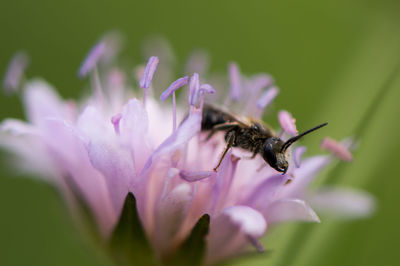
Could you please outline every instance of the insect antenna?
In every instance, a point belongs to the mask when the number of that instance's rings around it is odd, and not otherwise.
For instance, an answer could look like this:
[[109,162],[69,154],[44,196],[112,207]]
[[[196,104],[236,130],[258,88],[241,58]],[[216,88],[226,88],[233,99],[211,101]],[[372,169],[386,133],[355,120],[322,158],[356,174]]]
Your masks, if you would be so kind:
[[323,123],[301,133],[300,134],[289,139],[285,142],[281,149],[281,152],[285,152],[289,146],[290,146],[295,142],[304,136],[314,131],[327,125],[328,123],[326,122],[324,123]]

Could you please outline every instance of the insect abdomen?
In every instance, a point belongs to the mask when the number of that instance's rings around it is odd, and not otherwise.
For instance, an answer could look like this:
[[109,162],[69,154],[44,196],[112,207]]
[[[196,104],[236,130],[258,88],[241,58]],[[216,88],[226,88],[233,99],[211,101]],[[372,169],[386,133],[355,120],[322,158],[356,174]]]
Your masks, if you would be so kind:
[[203,109],[202,118],[201,130],[204,131],[211,130],[217,125],[227,123],[227,122],[231,121],[230,117],[224,112],[213,108],[209,106],[205,106]]

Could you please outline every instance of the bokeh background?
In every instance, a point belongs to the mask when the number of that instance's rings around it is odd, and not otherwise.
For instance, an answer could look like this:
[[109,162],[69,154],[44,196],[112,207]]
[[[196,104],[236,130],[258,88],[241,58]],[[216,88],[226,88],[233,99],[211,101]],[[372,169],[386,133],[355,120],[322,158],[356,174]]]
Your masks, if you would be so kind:
[[[274,1],[243,1],[229,0],[199,1],[171,0],[167,1],[41,0],[1,0],[0,5],[0,73],[4,73],[9,60],[15,51],[23,49],[30,54],[32,62],[27,72],[28,77],[42,76],[56,87],[64,98],[75,98],[81,95],[86,82],[78,79],[77,70],[86,53],[104,32],[115,29],[125,34],[127,44],[123,55],[129,63],[143,63],[142,44],[147,36],[159,34],[169,40],[176,53],[178,64],[183,64],[186,56],[194,49],[203,48],[209,52],[212,60],[211,70],[225,71],[227,62],[233,60],[239,63],[244,74],[265,71],[274,75],[281,90],[271,114],[282,108],[289,110],[297,119],[298,129],[303,130],[321,121],[329,121],[329,135],[338,139],[353,135],[360,124],[364,125],[360,138],[361,142],[352,164],[342,166],[335,176],[324,182],[365,189],[377,197],[379,206],[374,216],[369,219],[353,221],[340,221],[322,217],[322,224],[287,224],[271,230],[263,241],[269,252],[235,261],[233,265],[352,265],[398,265],[400,260],[400,217],[399,124],[400,74],[383,95],[377,98],[388,77],[400,60],[400,0]],[[112,265],[92,248],[75,227],[57,194],[50,186],[17,174],[1,159],[0,196],[0,265]],[[19,96],[0,96],[0,119],[11,117],[23,118],[23,111]],[[308,138],[303,142],[310,147],[309,155],[318,151],[319,139]],[[275,115],[268,118],[272,124],[277,125]]]

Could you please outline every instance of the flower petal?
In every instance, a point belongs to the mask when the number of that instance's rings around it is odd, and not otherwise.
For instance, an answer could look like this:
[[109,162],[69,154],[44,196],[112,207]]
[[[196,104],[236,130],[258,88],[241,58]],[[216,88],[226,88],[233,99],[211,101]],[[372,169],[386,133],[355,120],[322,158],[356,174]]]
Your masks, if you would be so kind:
[[52,156],[53,163],[58,167],[63,174],[69,176],[74,182],[93,211],[103,236],[108,236],[117,219],[117,215],[112,205],[107,185],[103,175],[93,167],[90,161],[86,147],[86,143],[83,136],[71,125],[59,119],[45,119],[45,133],[44,138],[48,147],[48,151]]
[[254,209],[247,206],[242,206],[238,205],[236,206],[230,207],[223,210],[223,214],[227,215],[234,224],[239,225],[240,229],[247,235],[254,237],[260,237],[265,233],[267,226],[266,222],[263,217],[261,213]]
[[267,224],[262,214],[256,210],[247,206],[237,205],[225,209],[217,216],[211,220],[210,233],[209,232],[207,251],[207,263],[214,263],[226,257],[237,255],[241,248],[249,242],[249,238],[252,239],[251,243],[254,244],[254,239],[258,238],[264,234],[267,228]]
[[266,212],[264,213],[266,217],[267,222],[271,224],[280,222],[291,221],[303,221],[316,222],[320,222],[319,218],[309,205],[306,204],[303,200],[297,199],[282,199],[271,204]]
[[43,119],[51,117],[64,119],[69,120],[70,116],[67,109],[64,104],[54,90],[49,84],[42,80],[37,79],[27,83],[25,89],[24,99],[26,107],[27,116],[30,122],[31,122],[35,125],[39,125],[43,124]]
[[114,209],[117,216],[121,211],[125,198],[128,193],[130,185],[136,176],[136,172],[133,163],[131,159],[129,147],[119,145],[118,140],[108,123],[105,123],[103,116],[101,114],[95,107],[90,106],[87,107],[79,118],[78,122],[78,126],[85,136],[86,140],[86,148],[90,161],[94,168],[101,172],[104,176]]
[[39,131],[33,126],[22,121],[14,119],[7,119],[0,124],[0,146],[8,151],[17,158],[9,158],[12,164],[15,164],[17,171],[25,172],[36,175],[38,178],[42,178],[58,186],[60,181],[59,178],[59,171],[55,165],[53,164],[51,156],[48,155],[46,147],[42,139]]
[[148,170],[154,160],[161,156],[165,154],[169,154],[185,144],[200,131],[202,117],[200,112],[195,111],[190,114],[182,123],[175,132],[162,143],[153,153],[151,157],[147,161],[143,170]]
[[162,197],[156,207],[155,222],[155,243],[159,251],[164,255],[171,251],[177,243],[176,244],[177,239],[176,238],[187,215],[193,198],[193,194],[192,187],[187,183],[183,183],[178,185],[164,197]]
[[151,155],[152,149],[148,134],[148,129],[149,125],[147,113],[143,106],[143,104],[136,99],[131,99],[123,108],[121,114],[121,118],[119,124],[120,135],[121,141],[123,145],[130,148],[132,160],[134,161],[135,168],[138,174],[143,168],[145,163]]
[[294,177],[289,184],[285,185],[280,194],[281,197],[296,198],[303,197],[307,187],[314,179],[317,175],[331,160],[330,156],[314,156],[303,160],[301,168],[294,168],[292,173]]
[[256,187],[250,195],[245,202],[245,204],[262,211],[266,209],[268,206],[274,199],[276,195],[283,186],[287,181],[288,179],[287,175],[283,175],[279,174],[280,175],[275,175],[268,178]]
[[14,119],[5,119],[0,125],[0,131],[10,133],[15,136],[26,135],[39,135],[39,133],[35,127],[27,123],[20,120]]
[[373,213],[376,208],[376,201],[373,196],[366,192],[353,189],[345,188],[322,188],[311,194],[308,200],[313,207],[319,212],[330,215],[336,218],[350,219],[355,218],[360,218],[369,216]]
[[198,181],[209,177],[214,173],[211,171],[203,171],[191,172],[183,170],[179,172],[180,177],[186,181],[191,182],[192,182]]

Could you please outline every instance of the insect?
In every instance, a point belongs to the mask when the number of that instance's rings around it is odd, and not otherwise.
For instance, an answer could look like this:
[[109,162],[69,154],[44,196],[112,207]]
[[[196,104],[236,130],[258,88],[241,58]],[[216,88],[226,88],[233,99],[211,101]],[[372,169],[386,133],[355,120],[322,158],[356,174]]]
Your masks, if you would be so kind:
[[225,137],[226,146],[218,163],[214,170],[217,171],[223,159],[230,148],[234,147],[238,147],[248,151],[252,152],[251,158],[255,158],[259,153],[265,161],[274,169],[285,174],[288,168],[288,148],[295,142],[304,136],[328,124],[327,122],[323,123],[301,133],[291,138],[286,141],[282,141],[274,132],[271,128],[260,121],[248,118],[246,122],[242,121],[234,115],[210,105],[205,105],[203,109],[201,129],[203,132],[210,131],[205,140],[208,140],[217,132],[221,131],[225,133]]

